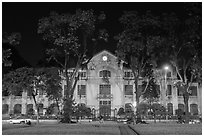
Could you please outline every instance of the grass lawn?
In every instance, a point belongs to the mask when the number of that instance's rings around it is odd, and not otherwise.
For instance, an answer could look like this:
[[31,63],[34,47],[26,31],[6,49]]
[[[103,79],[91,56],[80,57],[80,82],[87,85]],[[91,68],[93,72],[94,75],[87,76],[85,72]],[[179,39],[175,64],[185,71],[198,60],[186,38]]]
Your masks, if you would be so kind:
[[168,123],[151,123],[149,124],[143,124],[131,125],[139,134],[144,135],[202,135],[202,124],[186,124]]
[[51,124],[45,124],[29,126],[15,125],[10,124],[4,125],[3,123],[2,128],[2,134],[5,135],[119,135],[120,133],[118,126],[109,124]]

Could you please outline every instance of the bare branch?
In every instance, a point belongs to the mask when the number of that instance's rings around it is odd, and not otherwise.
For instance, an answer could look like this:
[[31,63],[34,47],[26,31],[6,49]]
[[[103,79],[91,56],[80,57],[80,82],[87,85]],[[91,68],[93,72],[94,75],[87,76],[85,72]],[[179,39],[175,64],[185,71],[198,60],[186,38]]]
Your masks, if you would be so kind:
[[64,68],[64,65],[60,62],[54,57],[53,58],[60,66]]
[[147,80],[147,83],[144,90],[143,90],[141,94],[144,94],[146,91],[149,85],[150,81],[151,80]]
[[172,65],[176,68],[176,71],[179,76],[180,79],[183,83],[183,79],[179,71],[177,64],[173,61],[171,61]]

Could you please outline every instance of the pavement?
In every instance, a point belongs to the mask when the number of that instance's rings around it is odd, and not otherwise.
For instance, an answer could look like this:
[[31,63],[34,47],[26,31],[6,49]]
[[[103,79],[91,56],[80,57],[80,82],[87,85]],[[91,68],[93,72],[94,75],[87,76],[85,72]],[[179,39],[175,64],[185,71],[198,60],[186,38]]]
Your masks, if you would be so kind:
[[124,124],[115,122],[113,121],[105,121],[101,123],[98,121],[90,121],[92,122],[86,121],[82,121],[78,123],[74,124],[59,123],[57,124],[49,124],[52,122],[56,123],[56,121],[41,121],[39,125],[32,124],[30,127],[28,126],[17,124],[9,124],[9,123],[1,125],[3,126],[3,127],[2,131],[3,135],[133,135],[137,134],[134,130],[129,127],[129,125]]

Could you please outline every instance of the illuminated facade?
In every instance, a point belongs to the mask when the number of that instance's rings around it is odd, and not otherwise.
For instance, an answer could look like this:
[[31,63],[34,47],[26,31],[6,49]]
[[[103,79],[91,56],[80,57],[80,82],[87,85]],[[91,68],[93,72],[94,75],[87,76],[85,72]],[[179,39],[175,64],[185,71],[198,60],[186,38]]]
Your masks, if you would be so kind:
[[[133,76],[130,69],[123,67],[123,62],[118,63],[117,57],[105,50],[104,50],[93,57],[88,64],[87,70],[80,70],[80,78],[75,89],[74,96],[75,102],[78,104],[82,103],[83,104],[90,108],[95,116],[103,115],[107,117],[112,117],[116,116],[117,112],[121,107],[125,109],[131,108],[134,112],[135,110],[134,105],[136,101],[134,90],[134,83]],[[172,115],[175,115],[175,109],[184,109],[183,97],[174,85],[176,78],[173,72],[164,73],[163,70],[158,70],[162,74],[160,78],[157,79],[157,83],[159,87],[160,91],[160,95],[159,102],[165,106]],[[28,113],[29,108],[34,108],[34,102],[32,98],[25,93],[27,92],[23,92],[22,96],[4,96],[2,101],[3,105],[3,114],[10,114],[17,113],[16,110],[19,109],[18,113],[24,114]],[[192,88],[192,93],[189,99],[189,110],[193,115],[201,114],[202,110],[202,103],[201,87],[199,87],[197,83],[193,83]],[[40,102],[40,114],[44,115],[46,112],[46,110],[53,102],[48,101],[48,100],[43,93],[39,93],[37,98],[37,102]],[[65,81],[62,82],[63,88],[63,92],[65,87]],[[142,77],[138,84],[141,85],[142,82]],[[142,97],[140,100],[142,101]]]

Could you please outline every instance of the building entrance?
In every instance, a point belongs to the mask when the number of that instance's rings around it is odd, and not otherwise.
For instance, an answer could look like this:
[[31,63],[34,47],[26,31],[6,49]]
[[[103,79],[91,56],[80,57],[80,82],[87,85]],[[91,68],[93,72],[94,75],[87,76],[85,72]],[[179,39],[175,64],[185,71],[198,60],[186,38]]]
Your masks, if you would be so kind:
[[106,120],[110,118],[111,118],[111,101],[103,100],[104,101],[99,101],[99,115],[103,116],[104,120]]
[[100,85],[99,88],[99,115],[103,116],[104,120],[106,120],[110,118],[111,116],[111,85],[107,84],[103,84],[105,85]]

